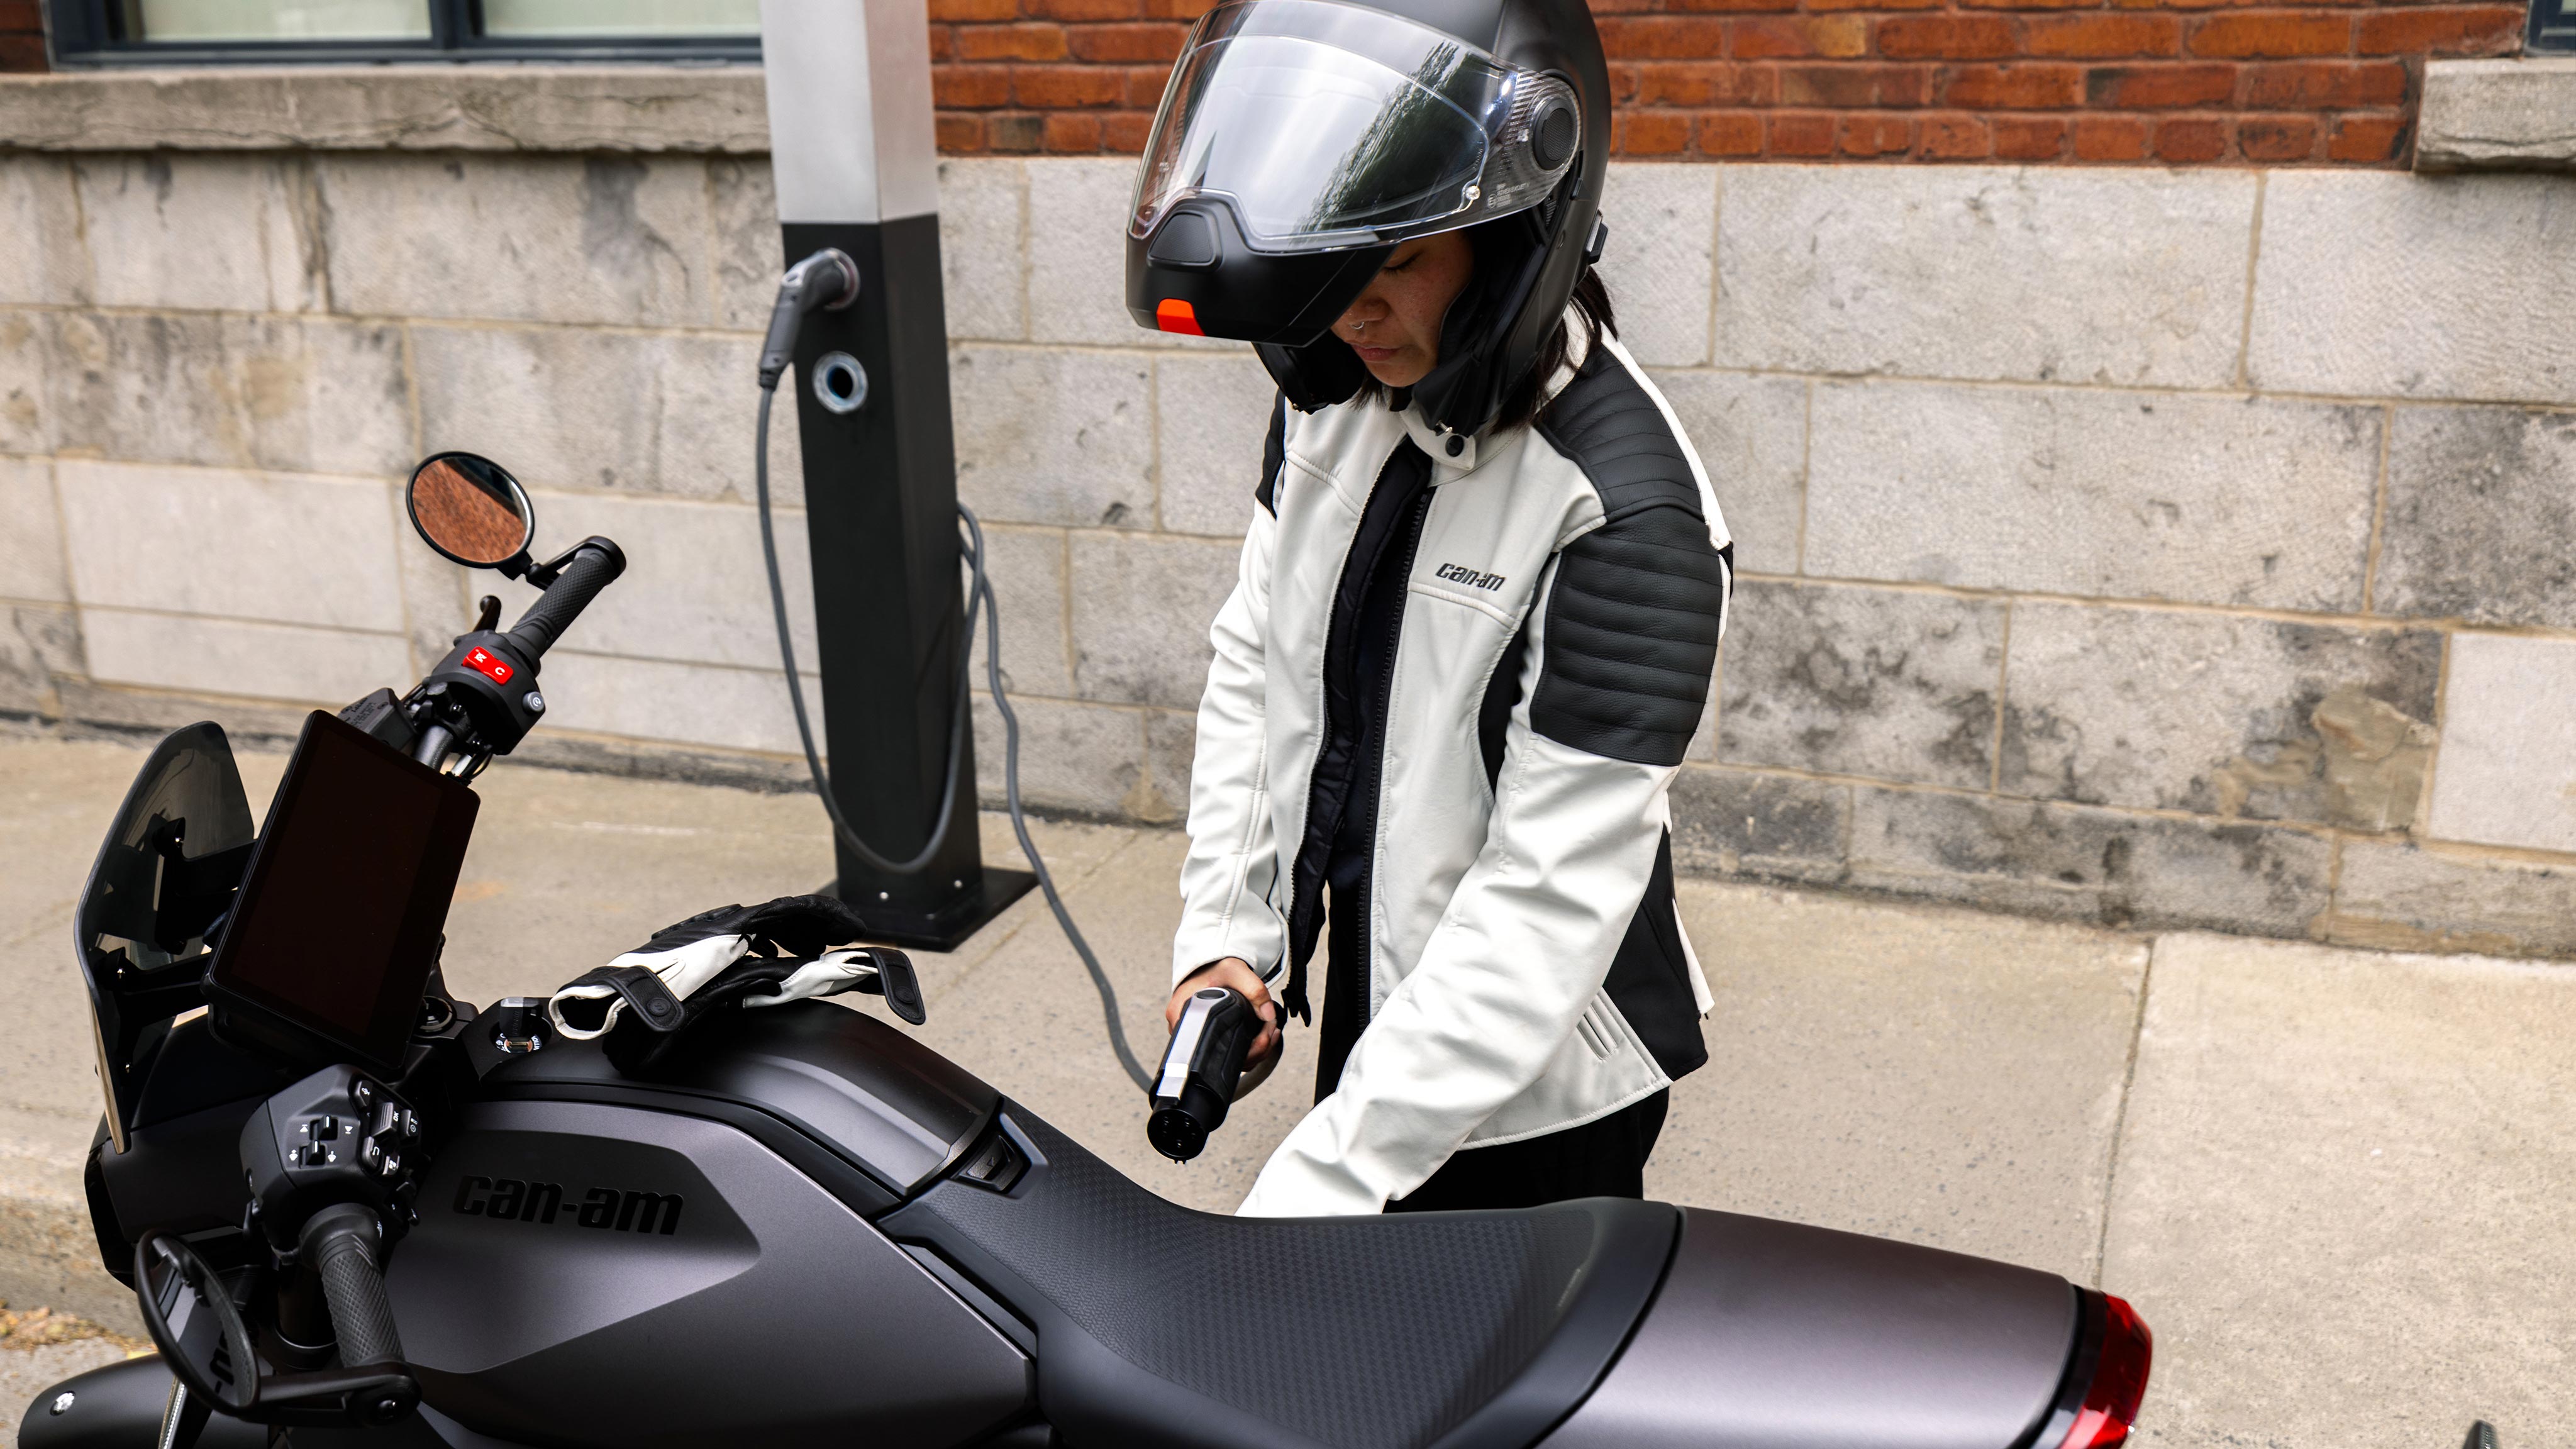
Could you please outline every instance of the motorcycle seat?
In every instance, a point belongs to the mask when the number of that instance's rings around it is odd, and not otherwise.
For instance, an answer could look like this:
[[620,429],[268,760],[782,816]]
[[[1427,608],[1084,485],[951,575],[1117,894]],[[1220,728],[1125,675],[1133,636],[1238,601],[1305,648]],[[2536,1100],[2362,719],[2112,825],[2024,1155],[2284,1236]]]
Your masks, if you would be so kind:
[[1191,1211],[1156,1196],[1024,1111],[1005,1103],[1002,1116],[1032,1161],[1004,1193],[952,1176],[878,1224],[893,1238],[932,1248],[1036,1328],[1040,1410],[1070,1444],[1166,1449],[1521,1449],[1538,1441],[1590,1392],[1650,1302],[1674,1251],[1682,1214],[1669,1205],[1598,1198],[1525,1210],[1297,1220],[1242,1219]]

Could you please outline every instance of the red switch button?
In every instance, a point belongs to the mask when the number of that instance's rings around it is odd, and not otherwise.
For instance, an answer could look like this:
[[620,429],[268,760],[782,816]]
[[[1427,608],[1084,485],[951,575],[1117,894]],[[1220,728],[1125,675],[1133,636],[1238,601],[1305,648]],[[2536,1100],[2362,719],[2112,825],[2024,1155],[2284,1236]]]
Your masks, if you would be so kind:
[[466,655],[463,662],[466,666],[486,675],[496,683],[505,684],[512,678],[514,671],[511,665],[479,646]]

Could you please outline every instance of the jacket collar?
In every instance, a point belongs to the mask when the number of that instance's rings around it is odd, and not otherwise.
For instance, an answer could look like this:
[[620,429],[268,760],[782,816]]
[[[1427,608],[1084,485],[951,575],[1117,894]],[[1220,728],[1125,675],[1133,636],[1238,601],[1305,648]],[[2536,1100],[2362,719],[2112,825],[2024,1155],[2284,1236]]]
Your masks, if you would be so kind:
[[[1490,428],[1473,435],[1445,433],[1435,428],[1425,419],[1421,406],[1408,396],[1399,417],[1407,435],[1434,461],[1434,487],[1474,470],[1480,444],[1491,434]],[[1542,408],[1568,385],[1589,358],[1591,341],[1577,311],[1569,304],[1564,315],[1570,337],[1566,357],[1543,391]]]
[[1434,464],[1433,481],[1435,486],[1472,470],[1475,466],[1480,437],[1476,435],[1444,433],[1432,427],[1424,418],[1419,406],[1408,406],[1399,416],[1407,436],[1431,458]]

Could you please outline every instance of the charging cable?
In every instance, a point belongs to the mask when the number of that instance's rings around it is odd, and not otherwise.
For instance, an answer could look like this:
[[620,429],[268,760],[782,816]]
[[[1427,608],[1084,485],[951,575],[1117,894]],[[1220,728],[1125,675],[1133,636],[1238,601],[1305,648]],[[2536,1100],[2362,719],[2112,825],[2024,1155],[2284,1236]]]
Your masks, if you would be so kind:
[[1150,1088],[1151,1076],[1128,1044],[1112,983],[1070,914],[1027,828],[1019,787],[1019,724],[1005,691],[999,664],[998,609],[987,571],[987,551],[979,519],[962,500],[956,505],[965,533],[959,544],[969,569],[958,681],[939,813],[922,850],[909,861],[894,862],[869,846],[844,817],[832,792],[816,746],[794,656],[787,607],[774,536],[768,464],[772,407],[804,317],[815,310],[846,308],[857,296],[860,278],[855,264],[838,249],[825,249],[797,263],[783,278],[760,360],[755,475],[760,532],[781,657],[794,718],[816,789],[838,838],[871,867],[897,875],[917,874],[936,856],[952,828],[966,742],[971,694],[971,641],[979,608],[984,619],[988,691],[1005,724],[1005,800],[1016,838],[1059,925],[1081,959],[1100,997],[1109,1043],[1120,1064],[1140,1089]]

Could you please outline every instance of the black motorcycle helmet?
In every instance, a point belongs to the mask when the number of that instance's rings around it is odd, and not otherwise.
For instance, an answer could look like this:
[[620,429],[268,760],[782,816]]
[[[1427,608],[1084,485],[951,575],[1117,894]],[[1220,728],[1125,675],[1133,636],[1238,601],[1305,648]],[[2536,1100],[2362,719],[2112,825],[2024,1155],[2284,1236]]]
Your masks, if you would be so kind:
[[1410,396],[1434,428],[1472,434],[1492,421],[1508,388],[1533,366],[1601,242],[1598,211],[1608,159],[1611,103],[1599,38],[1585,0],[1226,0],[1197,22],[1175,67],[1143,159],[1127,241],[1127,304],[1142,327],[1251,341],[1291,404],[1307,411],[1348,400],[1369,378],[1355,353],[1329,331],[1401,241],[1471,227],[1477,274],[1443,323],[1441,360]]

